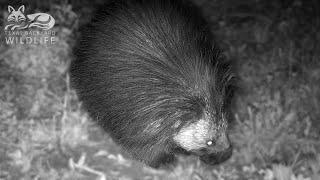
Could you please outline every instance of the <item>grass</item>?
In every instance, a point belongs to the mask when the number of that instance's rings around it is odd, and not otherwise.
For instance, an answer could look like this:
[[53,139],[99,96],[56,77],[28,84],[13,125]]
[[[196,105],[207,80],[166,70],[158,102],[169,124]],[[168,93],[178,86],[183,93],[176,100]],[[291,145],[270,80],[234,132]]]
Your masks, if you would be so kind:
[[[194,157],[179,157],[179,165],[170,171],[152,169],[132,160],[98,127],[90,119],[82,107],[69,83],[68,65],[72,59],[71,49],[77,36],[79,25],[85,23],[81,16],[92,11],[85,7],[75,12],[71,7],[80,5],[64,3],[52,5],[51,11],[53,16],[57,18],[60,25],[55,28],[58,38],[57,44],[48,46],[30,45],[0,46],[0,179],[47,179],[51,180],[88,179],[108,180],[113,179],[181,179],[203,180],[208,179],[228,180],[237,179],[286,180],[320,180],[320,125],[319,121],[320,97],[320,37],[319,24],[314,23],[320,17],[307,14],[301,15],[307,11],[298,1],[278,11],[269,4],[259,3],[257,9],[270,10],[269,13],[258,13],[249,9],[243,14],[243,5],[250,6],[251,1],[245,1],[232,8],[232,0],[217,3],[209,1],[197,2],[210,21],[218,41],[225,51],[226,58],[236,61],[241,86],[235,100],[235,120],[230,133],[235,149],[231,160],[219,166],[209,167],[202,164]],[[309,18],[310,24],[306,23],[304,18]],[[278,14],[277,18],[272,16]]]

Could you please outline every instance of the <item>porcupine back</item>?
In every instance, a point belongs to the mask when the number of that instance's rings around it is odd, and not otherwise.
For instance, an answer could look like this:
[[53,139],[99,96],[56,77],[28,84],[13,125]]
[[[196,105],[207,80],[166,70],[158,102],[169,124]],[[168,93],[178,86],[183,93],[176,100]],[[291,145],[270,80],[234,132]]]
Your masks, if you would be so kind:
[[193,6],[185,2],[165,0],[135,0],[131,1],[119,0],[104,6],[97,13],[89,26],[82,31],[82,36],[75,50],[76,59],[71,65],[71,79],[85,107],[93,118],[111,135],[114,140],[132,153],[134,157],[147,162],[163,152],[169,152],[172,145],[170,138],[183,125],[202,116],[204,110],[222,101],[224,95],[219,89],[223,88],[223,83],[225,72],[221,73],[218,67],[220,59],[219,52],[212,42],[212,38],[208,25]]

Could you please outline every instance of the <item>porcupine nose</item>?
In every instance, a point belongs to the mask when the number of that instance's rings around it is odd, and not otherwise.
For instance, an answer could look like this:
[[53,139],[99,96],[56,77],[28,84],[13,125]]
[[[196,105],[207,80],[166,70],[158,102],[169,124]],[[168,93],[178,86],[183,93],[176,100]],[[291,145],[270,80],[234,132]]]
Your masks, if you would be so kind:
[[200,160],[207,164],[213,165],[222,163],[230,158],[232,154],[232,149],[233,149],[227,134],[223,133],[216,141],[214,146],[209,148],[211,153],[209,153],[200,157]]

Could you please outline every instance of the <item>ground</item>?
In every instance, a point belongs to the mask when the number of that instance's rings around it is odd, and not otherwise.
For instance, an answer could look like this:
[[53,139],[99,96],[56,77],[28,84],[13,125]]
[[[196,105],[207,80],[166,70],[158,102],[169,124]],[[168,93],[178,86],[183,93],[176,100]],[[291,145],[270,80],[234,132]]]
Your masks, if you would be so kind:
[[[48,12],[56,18],[56,25],[53,30],[57,32],[58,42],[52,45],[5,45],[3,31],[1,26],[0,70],[0,180],[33,179],[67,180],[72,179],[83,180],[87,179],[108,180],[118,179],[125,180],[133,179],[156,180],[160,179],[225,180],[257,179],[266,180],[320,180],[320,174],[320,24],[320,4],[316,1],[282,1],[270,0],[266,2],[257,0],[238,1],[234,0],[216,1],[203,0],[195,2],[202,10],[209,23],[216,38],[215,40],[224,51],[226,58],[234,62],[238,76],[238,89],[234,102],[234,121],[230,130],[230,136],[235,148],[232,158],[225,163],[214,167],[204,165],[195,157],[180,157],[177,166],[169,170],[155,170],[133,160],[115,144],[106,133],[93,123],[82,107],[74,90],[70,85],[68,70],[68,66],[73,57],[72,48],[79,34],[79,28],[88,21],[94,7],[100,4],[99,0],[90,3],[83,1],[79,2],[71,1],[51,1],[45,4],[38,1],[30,1],[30,5],[40,12]],[[7,17],[6,3],[1,2],[1,20]]]

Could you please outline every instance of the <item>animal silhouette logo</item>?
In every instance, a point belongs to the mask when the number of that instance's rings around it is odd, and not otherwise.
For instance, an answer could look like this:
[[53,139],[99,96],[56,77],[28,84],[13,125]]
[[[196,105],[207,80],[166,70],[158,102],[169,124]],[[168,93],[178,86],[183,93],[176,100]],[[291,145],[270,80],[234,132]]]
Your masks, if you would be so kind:
[[43,30],[47,30],[51,29],[54,25],[55,23],[55,19],[50,15],[46,13],[37,13],[25,15],[25,6],[23,5],[18,8],[18,10],[15,10],[12,6],[8,5],[8,10],[9,14],[7,18],[8,23],[9,24],[5,26],[5,30],[22,30],[28,28],[34,27],[39,28]]

